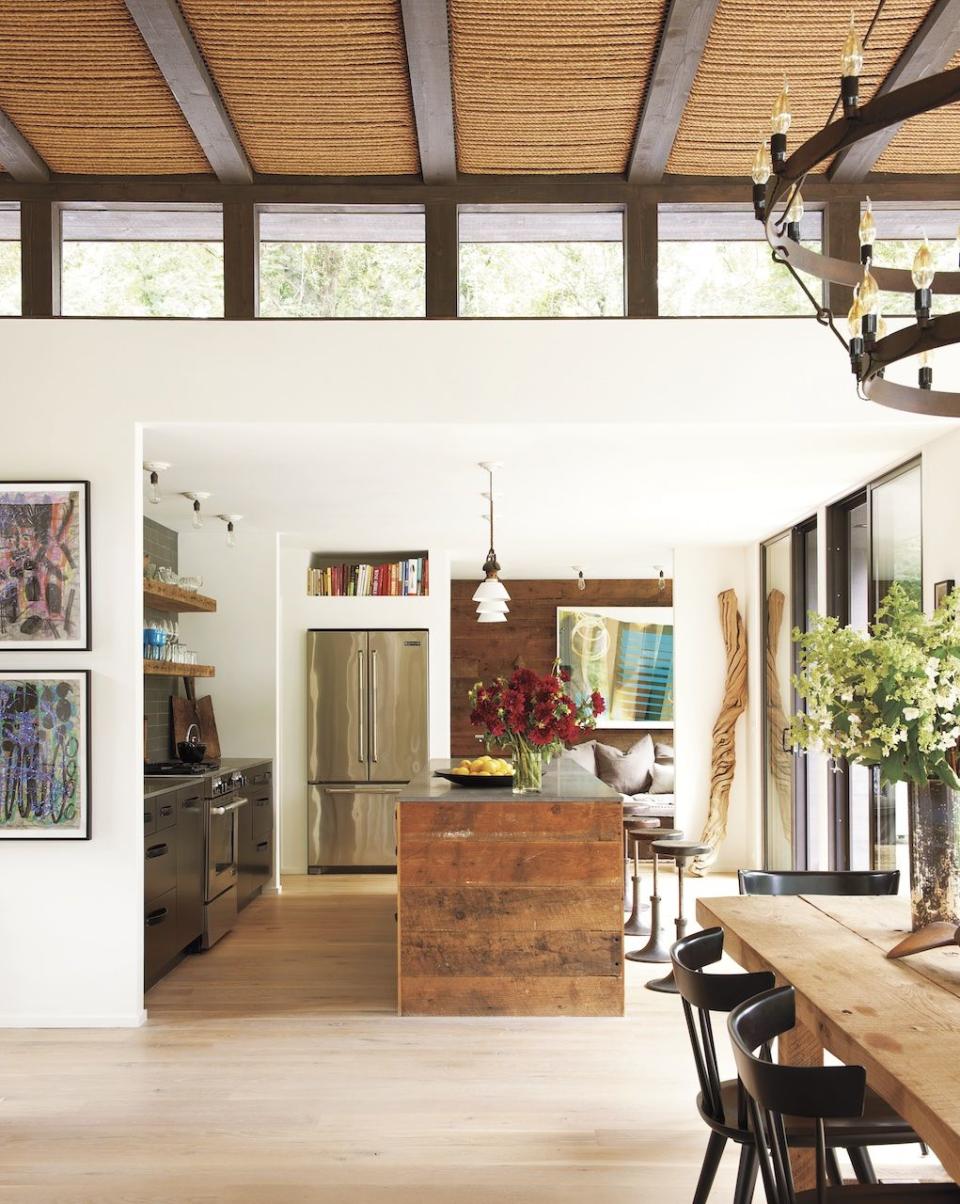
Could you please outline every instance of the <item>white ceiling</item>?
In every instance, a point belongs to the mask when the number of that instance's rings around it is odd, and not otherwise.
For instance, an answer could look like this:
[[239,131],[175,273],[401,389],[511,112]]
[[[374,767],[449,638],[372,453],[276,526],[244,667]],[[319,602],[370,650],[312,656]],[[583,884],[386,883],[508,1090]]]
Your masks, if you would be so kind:
[[[205,513],[235,512],[245,516],[237,531],[283,532],[285,542],[330,551],[448,549],[456,576],[475,576],[487,549],[485,477],[476,462],[499,458],[496,546],[506,576],[558,576],[580,564],[587,576],[650,575],[659,564],[670,568],[672,547],[683,544],[748,542],[772,533],[912,452],[943,429],[943,424],[894,416],[857,399],[865,421],[856,425],[838,404],[839,425],[788,422],[791,408],[750,423],[635,422],[477,424],[473,423],[170,425],[144,431],[145,458],[168,460],[175,466],[161,478],[165,497],[159,506],[144,506],[148,516],[183,531],[190,528],[191,505],[179,490],[209,490]],[[208,521],[209,538],[223,539],[223,523]]]

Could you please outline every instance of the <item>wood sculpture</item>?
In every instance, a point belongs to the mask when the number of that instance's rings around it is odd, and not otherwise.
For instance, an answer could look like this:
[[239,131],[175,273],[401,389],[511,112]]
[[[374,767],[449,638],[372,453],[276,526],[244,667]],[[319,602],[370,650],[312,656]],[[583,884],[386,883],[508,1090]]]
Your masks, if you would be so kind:
[[745,627],[738,609],[736,592],[729,588],[718,595],[721,626],[726,651],[727,667],[725,688],[721,709],[713,729],[713,745],[711,765],[711,784],[708,811],[701,838],[702,843],[710,846],[711,852],[698,857],[691,868],[694,874],[702,876],[714,862],[727,829],[730,790],[734,776],[736,760],[735,730],[738,719],[745,709],[747,700],[747,641]]

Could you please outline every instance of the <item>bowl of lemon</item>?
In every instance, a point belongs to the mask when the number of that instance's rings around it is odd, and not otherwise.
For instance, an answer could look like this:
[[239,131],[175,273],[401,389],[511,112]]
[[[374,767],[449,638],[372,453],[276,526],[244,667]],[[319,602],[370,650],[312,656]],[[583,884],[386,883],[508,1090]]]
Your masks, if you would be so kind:
[[486,755],[471,759],[464,758],[447,770],[435,770],[435,775],[463,787],[481,788],[510,787],[513,783],[513,766],[509,761],[499,758]]

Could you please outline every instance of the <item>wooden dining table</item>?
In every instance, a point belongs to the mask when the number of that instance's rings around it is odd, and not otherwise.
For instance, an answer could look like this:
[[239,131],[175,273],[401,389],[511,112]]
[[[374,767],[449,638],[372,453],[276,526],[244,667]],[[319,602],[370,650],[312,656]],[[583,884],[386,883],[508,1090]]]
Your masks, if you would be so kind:
[[[800,1065],[820,1064],[825,1049],[845,1063],[865,1066],[868,1083],[917,1130],[953,1179],[960,1180],[960,948],[952,946],[893,961],[884,956],[910,929],[909,901],[898,897],[770,896],[699,898],[696,913],[703,927],[722,926],[725,952],[747,970],[772,970],[781,984],[791,984],[796,990],[797,1027],[780,1040],[780,1060]],[[793,1159],[798,1188],[812,1186],[813,1164],[809,1153]]]

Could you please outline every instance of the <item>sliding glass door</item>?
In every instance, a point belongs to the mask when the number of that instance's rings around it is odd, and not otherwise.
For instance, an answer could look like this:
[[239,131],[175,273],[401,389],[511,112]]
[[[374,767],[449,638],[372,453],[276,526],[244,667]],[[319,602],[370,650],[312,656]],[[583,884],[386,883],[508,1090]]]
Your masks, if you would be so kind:
[[[865,630],[873,622],[878,606],[894,581],[902,583],[920,602],[922,586],[921,561],[921,467],[918,461],[898,469],[829,508],[828,599],[831,613],[843,624]],[[906,872],[908,835],[906,786],[881,787],[878,772],[845,763],[836,766],[829,779],[830,865],[842,869],[899,868]]]

